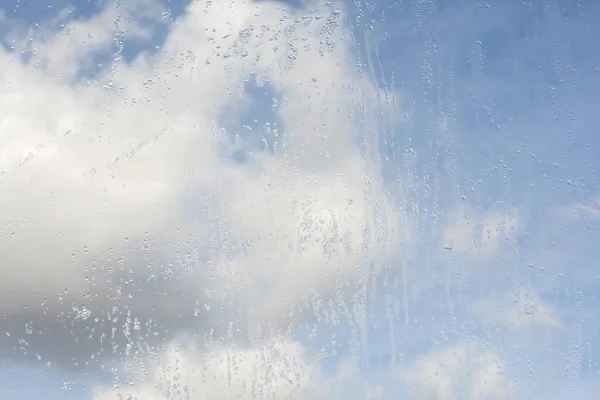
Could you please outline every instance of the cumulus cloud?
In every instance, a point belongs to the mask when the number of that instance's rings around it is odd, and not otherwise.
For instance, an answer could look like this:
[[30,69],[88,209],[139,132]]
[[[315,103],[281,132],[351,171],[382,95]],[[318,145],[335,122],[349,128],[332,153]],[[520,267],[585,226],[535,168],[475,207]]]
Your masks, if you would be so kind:
[[556,308],[550,303],[541,299],[537,293],[532,289],[521,288],[516,291],[499,296],[492,296],[476,301],[471,305],[471,309],[486,325],[497,324],[507,329],[524,329],[545,328],[560,329],[564,327]]
[[225,347],[212,349],[207,351],[184,340],[183,344],[173,343],[154,359],[145,360],[143,368],[132,370],[128,378],[108,389],[96,389],[93,396],[94,400],[153,400],[246,398],[259,399],[291,399],[304,398],[327,399],[334,389],[334,382],[323,378],[318,358],[311,358],[299,343],[284,339],[276,339],[254,348]]
[[516,385],[506,374],[505,366],[500,356],[485,343],[476,339],[461,341],[453,346],[428,355],[414,363],[408,370],[403,372],[403,377],[412,398],[418,399],[447,400],[463,398],[470,399],[503,399],[514,398],[516,391]]
[[558,206],[557,212],[559,216],[570,221],[591,221],[600,219],[600,196],[596,195],[586,202],[578,202],[559,207]]
[[[184,14],[172,24],[160,51],[144,51],[128,63],[116,57],[110,66],[92,68],[94,55],[127,37],[150,38],[149,23],[157,19],[160,9],[151,2],[128,2],[119,9],[109,5],[100,15],[84,20],[68,20],[59,34],[46,27],[49,39],[34,36],[32,58],[26,59],[9,50],[0,50],[0,143],[0,217],[2,221],[0,306],[9,335],[3,336],[1,345],[13,351],[22,338],[49,357],[94,346],[68,346],[64,340],[82,341],[104,342],[123,332],[131,344],[130,331],[141,330],[152,336],[156,323],[184,324],[194,312],[204,325],[211,318],[197,308],[240,307],[259,321],[276,323],[309,289],[325,295],[339,282],[355,280],[364,264],[371,268],[391,255],[398,244],[410,242],[410,227],[401,223],[402,206],[394,204],[382,183],[376,162],[364,158],[359,135],[375,135],[378,117],[387,109],[379,90],[353,65],[348,31],[336,6],[313,7],[313,13],[285,10],[278,2],[239,2],[191,3]],[[273,88],[280,100],[274,111],[282,123],[276,150],[251,149],[251,162],[242,165],[228,156],[232,134],[222,119],[239,123],[239,113],[228,115],[227,110],[244,110],[245,87],[250,78]],[[61,347],[49,341],[48,325],[66,329],[53,335],[63,341]],[[36,326],[30,333],[18,333],[25,322]],[[22,38],[15,48],[25,48],[27,40]]]
[[473,256],[488,257],[497,254],[500,249],[503,242],[509,239],[514,239],[519,230],[520,224],[518,217],[518,213],[514,210],[509,212],[501,211],[489,211],[484,213],[474,214],[469,214],[465,207],[461,207],[452,214],[442,234],[442,246],[449,250],[467,254]]

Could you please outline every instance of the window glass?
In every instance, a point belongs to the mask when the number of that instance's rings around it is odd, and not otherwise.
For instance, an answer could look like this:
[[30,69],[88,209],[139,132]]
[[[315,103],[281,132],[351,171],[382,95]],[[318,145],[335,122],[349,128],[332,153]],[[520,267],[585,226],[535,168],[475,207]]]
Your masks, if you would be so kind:
[[2,0],[0,8],[0,398],[101,400],[342,399],[592,399],[600,395],[597,291],[600,285],[600,187],[596,177],[600,166],[600,3],[586,0],[479,1],[471,0],[278,0]]

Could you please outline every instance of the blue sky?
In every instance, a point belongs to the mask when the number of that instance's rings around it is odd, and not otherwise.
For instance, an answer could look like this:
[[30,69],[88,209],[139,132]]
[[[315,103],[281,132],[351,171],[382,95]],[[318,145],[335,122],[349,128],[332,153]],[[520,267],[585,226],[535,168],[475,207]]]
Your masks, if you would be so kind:
[[[197,363],[196,342],[219,360],[222,345],[250,355],[260,341],[279,337],[294,354],[296,344],[321,367],[318,377],[337,382],[337,396],[389,399],[593,398],[600,395],[597,308],[600,208],[598,119],[600,94],[600,3],[593,1],[380,1],[369,3],[261,3],[258,12],[240,2],[191,5],[182,1],[124,0],[117,9],[112,2],[13,2],[0,2],[3,43],[0,104],[0,170],[5,171],[2,238],[14,237],[0,271],[7,284],[1,287],[0,393],[11,399],[102,399],[98,389],[134,379],[140,396],[152,396],[138,371],[125,369],[141,361],[167,380],[176,378],[151,363],[152,354],[171,355],[164,347],[180,341],[192,349],[182,363]],[[115,59],[114,22],[124,31],[122,60]],[[311,214],[331,224],[334,240],[314,227]],[[12,61],[12,39],[22,48],[37,50]],[[303,375],[315,366],[298,360]],[[71,28],[76,40],[67,43],[65,29]],[[93,34],[78,51],[83,32]],[[453,380],[455,393],[440,389]],[[51,207],[37,198],[54,199]],[[288,388],[273,388],[286,397]]]

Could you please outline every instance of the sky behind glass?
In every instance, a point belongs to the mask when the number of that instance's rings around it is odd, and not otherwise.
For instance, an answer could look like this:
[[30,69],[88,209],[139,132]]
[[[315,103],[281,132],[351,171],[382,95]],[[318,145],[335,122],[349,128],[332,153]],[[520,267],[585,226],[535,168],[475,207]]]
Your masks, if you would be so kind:
[[[255,381],[275,398],[426,399],[590,399],[600,395],[596,294],[600,283],[600,190],[598,186],[600,81],[600,3],[593,1],[510,1],[238,2],[195,2],[147,0],[30,2],[0,1],[0,85],[0,217],[2,224],[0,250],[0,391],[6,398],[108,400],[132,394],[144,399],[186,398],[177,390],[191,390],[190,398],[224,398],[249,391],[247,384]],[[271,366],[275,379],[263,376],[265,365]],[[200,382],[203,367],[210,373],[208,381]],[[225,368],[237,359],[235,373]]]

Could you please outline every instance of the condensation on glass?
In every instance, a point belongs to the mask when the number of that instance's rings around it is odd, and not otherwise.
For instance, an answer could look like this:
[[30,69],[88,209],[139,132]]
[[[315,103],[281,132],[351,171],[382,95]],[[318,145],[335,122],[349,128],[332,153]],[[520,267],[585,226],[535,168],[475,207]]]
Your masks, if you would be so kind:
[[591,399],[600,396],[597,291],[600,287],[600,187],[596,177],[600,164],[600,2],[581,0],[484,1],[458,0],[297,1],[189,0],[3,1],[0,10],[0,398],[81,400],[372,399],[490,400],[495,399]]

